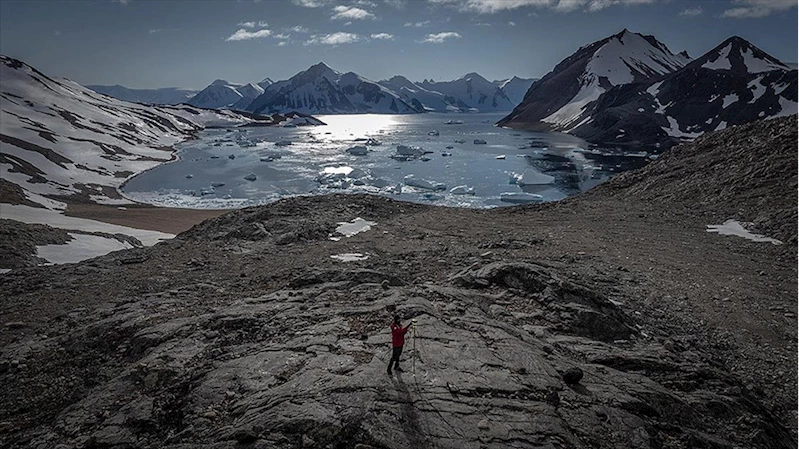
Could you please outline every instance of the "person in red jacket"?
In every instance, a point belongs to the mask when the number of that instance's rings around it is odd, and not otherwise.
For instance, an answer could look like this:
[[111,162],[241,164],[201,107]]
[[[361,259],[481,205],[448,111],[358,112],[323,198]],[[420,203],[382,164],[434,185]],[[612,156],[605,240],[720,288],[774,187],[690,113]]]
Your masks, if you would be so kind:
[[390,326],[392,334],[392,345],[393,349],[392,356],[387,369],[389,376],[392,372],[392,365],[394,365],[394,369],[399,372],[404,371],[400,368],[399,364],[405,340],[405,335],[411,325],[404,327],[401,326],[399,315],[395,315],[393,323]]

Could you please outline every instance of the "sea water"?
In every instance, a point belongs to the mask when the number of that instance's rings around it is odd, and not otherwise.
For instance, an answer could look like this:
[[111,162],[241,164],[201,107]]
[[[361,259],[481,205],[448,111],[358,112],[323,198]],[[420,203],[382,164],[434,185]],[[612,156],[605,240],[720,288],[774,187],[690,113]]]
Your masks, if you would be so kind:
[[[382,194],[399,199],[441,205],[478,208],[511,205],[501,200],[509,193],[527,193],[530,200],[555,201],[591,188],[619,172],[643,166],[657,155],[654,147],[622,150],[592,147],[574,136],[560,133],[539,133],[500,128],[494,125],[504,114],[430,114],[407,115],[340,115],[318,116],[327,125],[312,127],[259,127],[205,130],[195,139],[179,145],[178,159],[138,175],[127,182],[121,191],[130,199],[162,206],[197,208],[234,208],[267,203],[287,196],[341,192]],[[412,157],[398,156],[397,145],[421,149]],[[366,155],[350,154],[345,150],[357,145],[367,146]],[[517,179],[532,179],[535,184],[516,183]],[[452,191],[455,186],[467,186]]]

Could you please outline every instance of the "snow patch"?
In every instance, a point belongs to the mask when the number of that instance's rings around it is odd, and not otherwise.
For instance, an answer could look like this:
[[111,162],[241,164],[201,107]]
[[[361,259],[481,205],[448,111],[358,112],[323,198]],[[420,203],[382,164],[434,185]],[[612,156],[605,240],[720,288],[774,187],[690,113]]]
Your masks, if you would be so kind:
[[73,239],[64,244],[56,244],[37,246],[37,256],[42,258],[53,264],[59,264],[74,263],[100,256],[115,251],[133,248],[131,244],[114,239],[99,236],[67,233]]
[[739,97],[735,94],[728,94],[730,95],[726,95],[723,99],[723,103],[722,108],[724,109],[728,107],[730,105],[738,101]]
[[799,104],[795,102],[780,96],[778,99],[781,108],[780,112],[769,118],[774,118],[792,115],[797,113],[798,108],[799,110]]
[[356,234],[370,230],[373,225],[374,227],[377,223],[376,222],[368,221],[359,217],[349,222],[339,222],[337,227],[336,232],[346,237],[351,237]]
[[732,44],[729,44],[719,51],[717,59],[713,61],[709,61],[702,65],[701,67],[715,70],[722,69],[729,70],[732,68],[731,63],[729,59],[729,54],[732,49]]
[[753,90],[753,99],[749,101],[750,104],[754,103],[767,91],[766,87],[761,84],[762,76],[757,78],[756,78],[750,82],[747,86],[748,90]]
[[138,229],[86,219],[65,216],[56,211],[19,205],[2,204],[2,217],[30,224],[45,224],[62,229],[92,232],[101,232],[113,234],[118,233],[134,237],[147,246],[151,246],[162,240],[171,239],[175,235],[155,231]]
[[692,139],[700,136],[703,132],[685,132],[680,130],[678,121],[671,116],[667,116],[670,126],[661,128],[670,136],[681,138],[687,138]]
[[769,242],[776,245],[782,244],[782,242],[775,239],[752,233],[743,227],[741,223],[736,220],[731,219],[726,221],[721,225],[707,225],[707,232],[716,233],[723,235],[733,235],[748,239],[749,240],[757,242]]
[[785,67],[763,59],[756,58],[751,48],[748,48],[742,52],[744,63],[749,73],[759,73],[777,70],[785,70]]
[[362,261],[367,259],[370,257],[361,253],[341,253],[343,254],[331,255],[330,258],[338,260],[344,262],[358,261]]

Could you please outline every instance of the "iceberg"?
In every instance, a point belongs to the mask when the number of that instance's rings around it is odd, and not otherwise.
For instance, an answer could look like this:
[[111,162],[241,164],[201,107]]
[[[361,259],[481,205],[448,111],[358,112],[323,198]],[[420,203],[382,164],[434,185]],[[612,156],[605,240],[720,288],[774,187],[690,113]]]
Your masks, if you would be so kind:
[[370,146],[378,146],[383,145],[381,144],[383,143],[378,140],[371,138],[370,138],[366,140],[365,145]]
[[533,185],[541,185],[552,184],[555,179],[553,176],[547,175],[534,170],[529,170],[520,175],[511,174],[511,178],[510,183],[520,185],[518,186]]
[[485,140],[481,139],[474,139],[473,143],[477,145],[478,144],[487,144],[487,142]]
[[248,181],[254,181],[258,178],[257,177],[254,173],[250,173],[242,178]]
[[424,152],[423,148],[418,147],[402,145],[397,145],[396,149],[397,155],[402,156],[416,157],[421,156]]
[[347,149],[346,152],[350,154],[359,156],[363,156],[367,155],[368,151],[367,147],[362,145],[357,145]]
[[439,131],[435,130],[431,130],[433,131],[429,131],[428,134],[430,136],[438,136],[440,135]]
[[541,195],[529,193],[521,192],[505,192],[500,194],[500,200],[504,202],[519,204],[531,203],[536,202],[542,202],[543,198]]
[[275,146],[287,146],[292,145],[292,142],[288,140],[281,140],[277,142],[276,141]]
[[404,183],[409,186],[427,190],[446,190],[446,185],[438,182],[415,178],[415,176],[411,174],[404,177]]
[[451,194],[458,195],[475,195],[475,191],[473,187],[470,187],[466,185],[458,185],[460,186],[453,187],[450,191]]

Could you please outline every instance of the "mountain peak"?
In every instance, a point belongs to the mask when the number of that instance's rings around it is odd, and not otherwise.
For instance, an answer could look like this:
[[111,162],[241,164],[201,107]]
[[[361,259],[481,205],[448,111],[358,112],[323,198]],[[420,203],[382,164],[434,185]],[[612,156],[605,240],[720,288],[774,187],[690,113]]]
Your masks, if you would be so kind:
[[789,70],[789,67],[780,61],[757,47],[745,39],[739,36],[732,36],[696,60],[694,65],[713,70],[729,70],[735,73],[760,73],[775,70]]
[[227,85],[231,84],[227,81],[222,79],[218,79],[216,80],[209,85],[214,86],[223,85]]

